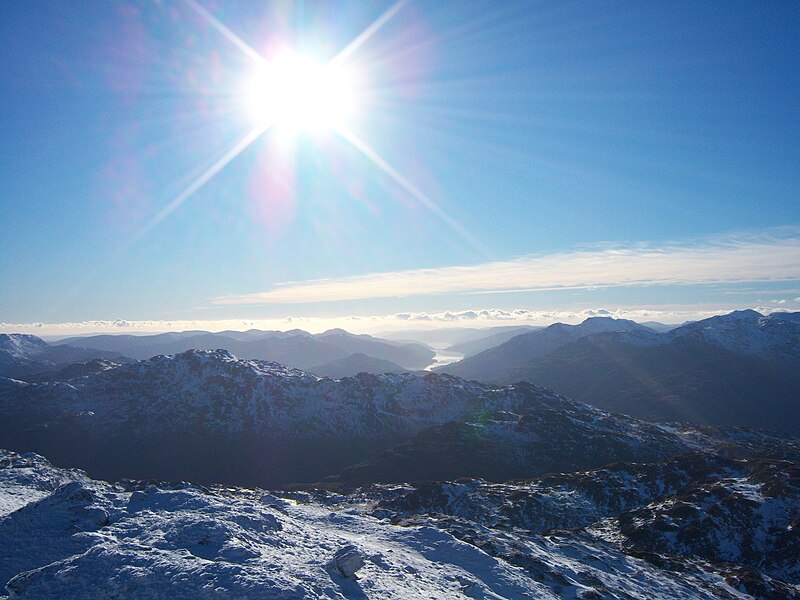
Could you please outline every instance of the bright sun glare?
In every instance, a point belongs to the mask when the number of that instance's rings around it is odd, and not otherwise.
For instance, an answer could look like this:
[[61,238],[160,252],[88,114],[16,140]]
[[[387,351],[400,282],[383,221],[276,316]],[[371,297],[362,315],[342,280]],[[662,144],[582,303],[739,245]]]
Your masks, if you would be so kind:
[[293,130],[317,131],[343,125],[354,109],[353,84],[350,74],[340,66],[332,64],[321,65],[302,55],[287,52],[270,61],[259,66],[252,75],[245,93],[247,109],[251,117],[259,126],[287,128]]

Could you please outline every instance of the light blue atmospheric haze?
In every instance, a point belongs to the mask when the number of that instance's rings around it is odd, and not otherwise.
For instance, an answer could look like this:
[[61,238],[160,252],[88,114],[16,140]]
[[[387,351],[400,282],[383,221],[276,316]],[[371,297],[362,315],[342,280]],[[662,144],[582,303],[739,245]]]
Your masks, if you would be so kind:
[[[406,2],[346,60],[358,79],[358,109],[347,126],[374,156],[333,131],[287,135],[267,130],[172,212],[156,222],[156,216],[252,129],[239,92],[252,64],[247,56],[186,1],[156,2],[2,2],[0,10],[0,321],[8,323],[79,321],[90,319],[209,319],[387,314],[402,311],[659,305],[800,306],[800,264],[793,264],[800,228],[800,4],[716,2]],[[712,247],[727,234],[775,247],[785,258],[764,284],[754,275],[694,281],[619,282],[556,286],[517,290],[512,280],[487,289],[426,289],[402,298],[350,293],[348,297],[253,301],[253,296],[319,279],[342,280],[374,274],[468,266],[613,248]],[[281,42],[325,62],[394,6],[387,2],[278,3],[201,0],[200,5],[257,52],[267,54]]]

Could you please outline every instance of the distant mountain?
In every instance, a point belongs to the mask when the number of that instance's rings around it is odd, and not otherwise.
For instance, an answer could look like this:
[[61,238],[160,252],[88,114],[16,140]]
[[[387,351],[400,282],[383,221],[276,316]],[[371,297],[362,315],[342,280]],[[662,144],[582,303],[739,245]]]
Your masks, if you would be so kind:
[[476,380],[495,382],[501,379],[501,375],[524,365],[534,359],[547,354],[578,339],[601,332],[618,331],[633,332],[643,336],[656,335],[653,331],[632,321],[614,319],[607,317],[592,317],[577,325],[557,323],[546,328],[518,335],[497,346],[466,358],[459,362],[433,369],[436,371]]
[[[414,341],[449,350],[459,345],[475,342],[488,337],[506,332],[513,332],[517,334],[542,328],[538,326],[522,325],[510,325],[506,326],[484,327],[480,328],[472,327],[443,327],[428,329],[405,330],[385,332],[379,335],[384,339]],[[461,354],[461,350],[454,350],[454,352]]]
[[723,348],[736,353],[758,357],[766,360],[793,361],[800,361],[800,312],[795,313],[779,312],[764,316],[754,310],[744,310],[710,318],[684,325],[667,333],[664,339],[670,341],[679,339],[695,341]]
[[536,334],[520,336],[493,350],[441,369],[446,372],[497,383],[530,381],[601,408],[655,421],[684,420],[707,424],[757,426],[800,434],[800,324],[795,313],[774,313],[766,317],[754,311],[739,311],[688,324],[661,334],[634,329],[583,336],[569,343],[556,345],[548,337],[536,345],[522,345],[519,340]]
[[[104,335],[74,338],[87,347],[119,352],[137,359],[146,359],[158,355],[172,355],[194,349],[201,350],[224,349],[241,358],[273,361],[305,370],[337,360],[344,359],[355,353],[362,353],[374,358],[395,363],[406,369],[420,369],[432,363],[435,352],[420,344],[392,342],[364,335],[354,335],[339,329],[315,335],[297,329],[285,332],[250,330],[246,332],[228,332],[214,333],[197,331],[140,336],[122,335]],[[63,340],[71,343],[73,339]]]
[[343,359],[338,359],[325,364],[310,368],[308,371],[313,374],[322,377],[327,377],[336,379],[344,377],[350,377],[362,373],[382,374],[385,373],[406,373],[408,370],[393,362],[375,358],[362,353],[354,353]]
[[800,434],[800,371],[690,339],[679,338],[666,344],[639,346],[620,341],[617,336],[605,335],[585,338],[501,376],[500,381],[532,381],[596,406],[654,421],[678,420],[717,425],[748,425]]
[[[301,331],[288,336],[273,336],[235,343],[223,342],[216,347],[226,349],[238,357],[252,359],[273,361],[296,368],[305,369],[334,360],[346,358],[350,352],[329,341],[317,338],[306,332]],[[200,349],[205,348],[210,350],[209,344],[215,341],[210,339],[208,344],[201,345]],[[191,339],[186,342],[193,344],[195,340]]]
[[446,349],[451,352],[462,354],[466,357],[476,354],[499,345],[518,335],[541,329],[540,327],[526,326],[521,326],[517,327],[510,327],[492,328],[488,329],[486,335],[478,338],[453,345]]
[[66,344],[51,345],[36,336],[24,334],[0,334],[0,377],[25,378],[36,375],[58,371],[70,364],[100,359],[122,362],[131,362],[128,358],[119,353],[87,348]]
[[[480,473],[488,477],[509,472],[525,477],[559,468],[588,468],[604,462],[639,456],[665,457],[688,449],[677,435],[629,417],[611,415],[527,384],[502,387],[467,382],[447,375],[425,374],[360,375],[339,380],[323,379],[273,363],[237,359],[225,351],[191,351],[173,356],[161,356],[95,373],[64,383],[26,383],[0,378],[0,446],[46,452],[58,462],[79,465],[113,480],[125,476],[172,478],[268,485],[291,481],[313,481],[364,461],[374,460],[381,451],[419,435],[430,441],[426,455],[442,477],[470,475],[470,463],[458,457],[461,444],[487,450]],[[581,452],[567,455],[562,451],[581,439],[585,447]],[[455,437],[437,434],[439,426],[455,430]],[[545,445],[561,449],[557,453],[543,450]],[[411,460],[406,467],[422,464]]]
[[[138,360],[159,354],[168,354],[180,351],[184,345],[183,340],[190,338],[195,338],[197,344],[204,340],[207,342],[214,334],[204,331],[186,331],[184,332],[171,332],[151,335],[109,334],[68,338],[63,339],[60,343],[71,344],[80,344],[87,347],[105,351],[117,352]],[[231,342],[238,341],[231,337],[220,336],[215,339],[219,342],[225,340]]]
[[332,329],[315,336],[315,338],[332,344],[349,353],[359,353],[383,360],[396,363],[407,369],[421,369],[431,364],[435,353],[429,348],[419,343],[401,343],[393,341],[379,339],[365,334],[355,335],[341,329]]
[[659,333],[663,333],[679,327],[681,325],[671,324],[666,324],[654,321],[644,321],[640,323],[640,324]]
[[378,334],[381,338],[398,341],[417,342],[431,345],[439,347],[445,347],[483,337],[487,334],[486,328],[466,327],[438,327],[430,329],[419,329],[397,330],[382,332]]

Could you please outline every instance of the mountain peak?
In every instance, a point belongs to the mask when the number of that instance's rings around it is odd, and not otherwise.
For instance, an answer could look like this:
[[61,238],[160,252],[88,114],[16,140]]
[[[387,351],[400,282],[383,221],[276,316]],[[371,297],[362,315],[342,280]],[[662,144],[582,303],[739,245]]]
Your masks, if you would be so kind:
[[768,322],[778,322],[782,321],[794,323],[800,323],[800,312],[774,312],[764,317],[764,320]]
[[289,336],[299,336],[312,337],[312,334],[304,330],[297,328],[289,330],[288,330],[284,333]]
[[756,320],[761,319],[764,315],[752,309],[745,309],[743,310],[736,310],[724,315],[718,316],[722,320],[730,321],[749,320]]
[[40,338],[36,336],[28,334],[13,333],[11,334],[0,334],[0,350],[14,356],[31,356],[46,351],[50,345]]
[[326,330],[322,333],[318,334],[318,337],[324,337],[334,335],[354,335],[341,328],[334,328]]
[[202,359],[224,361],[234,361],[238,359],[227,350],[222,348],[213,350],[191,349],[184,352],[175,354],[173,358],[181,360]]
[[575,327],[585,331],[590,331],[593,333],[623,331],[633,329],[638,329],[644,327],[635,322],[627,319],[617,319],[612,317],[602,316],[594,316],[586,319],[581,323]]

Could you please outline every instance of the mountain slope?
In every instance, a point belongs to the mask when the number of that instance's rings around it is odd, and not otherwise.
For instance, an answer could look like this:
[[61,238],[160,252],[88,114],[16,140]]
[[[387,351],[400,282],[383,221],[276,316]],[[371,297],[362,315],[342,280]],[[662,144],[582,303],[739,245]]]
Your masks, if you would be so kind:
[[643,335],[656,335],[654,332],[632,321],[614,319],[606,317],[592,317],[575,326],[557,323],[543,329],[518,335],[498,346],[468,357],[461,361],[433,370],[475,380],[497,382],[499,374],[524,365],[534,359],[548,354],[580,338],[602,332],[617,331],[627,331],[639,333]]
[[332,344],[351,354],[364,354],[381,360],[396,363],[407,369],[421,369],[431,364],[435,354],[430,348],[418,343],[404,343],[380,339],[367,335],[355,335],[340,329],[332,329],[315,336],[316,338]]
[[722,348],[736,353],[759,357],[765,360],[800,362],[800,313],[773,313],[765,317],[754,310],[744,310],[714,317],[684,325],[665,334],[664,339],[670,341],[679,339],[695,341]]
[[654,421],[690,421],[702,424],[729,425],[747,425],[800,434],[800,366],[774,359],[768,360],[727,350],[723,345],[709,344],[693,335],[680,336],[667,343],[645,347],[628,343],[614,335],[587,337],[524,366],[500,375],[499,381],[532,381],[598,407]]
[[[552,335],[538,344],[529,347],[533,334],[518,337],[495,349],[440,370],[503,384],[519,381],[530,381],[601,408],[655,421],[690,421],[703,424],[756,426],[800,434],[800,323],[793,313],[776,313],[765,317],[753,311],[741,311],[688,324],[662,334],[633,329],[587,335],[553,348]],[[511,356],[515,358],[499,363],[495,358]],[[476,365],[483,356],[490,360]]]
[[408,371],[397,364],[387,360],[377,359],[362,353],[354,353],[343,359],[339,359],[331,362],[308,369],[310,373],[323,377],[335,378],[351,377],[361,373],[383,374],[384,373],[403,373]]
[[530,326],[521,326],[519,327],[513,327],[491,328],[486,335],[473,340],[463,342],[450,346],[447,351],[462,354],[466,357],[474,355],[499,345],[519,335],[540,329],[541,328]]
[[562,397],[544,395],[515,413],[507,411],[486,411],[476,419],[447,423],[425,429],[409,440],[387,450],[371,461],[349,467],[334,477],[323,480],[319,485],[334,489],[350,489],[376,482],[391,483],[444,480],[466,477],[477,477],[496,482],[535,476],[551,472],[565,472],[593,468],[619,461],[656,461],[689,451],[689,446],[679,437],[660,428],[620,415],[609,415]]
[[[569,468],[596,466],[599,460],[622,460],[636,453],[664,456],[687,449],[674,434],[626,417],[611,415],[527,384],[502,387],[467,382],[447,375],[415,374],[360,375],[339,380],[322,379],[273,363],[239,360],[224,351],[191,351],[171,357],[161,356],[63,382],[29,384],[0,378],[0,444],[17,449],[46,452],[59,463],[79,465],[105,477],[160,477],[268,485],[292,481],[313,481],[377,456],[382,451],[429,429],[436,441],[435,428],[453,422],[457,431],[481,426],[506,448],[516,443],[534,444],[547,438],[551,447],[569,447],[570,440],[583,439],[588,452],[571,458]],[[525,475],[561,468],[566,459],[560,452],[487,452],[482,465]],[[437,470],[437,476],[456,477],[465,473],[454,449],[471,438],[456,436],[454,445],[440,444],[440,456],[453,470]]]
[[22,378],[56,371],[73,363],[87,362],[97,359],[103,359],[121,362],[131,362],[128,358],[116,352],[85,348],[66,344],[51,345],[36,336],[24,334],[0,334],[0,377],[11,377]]

